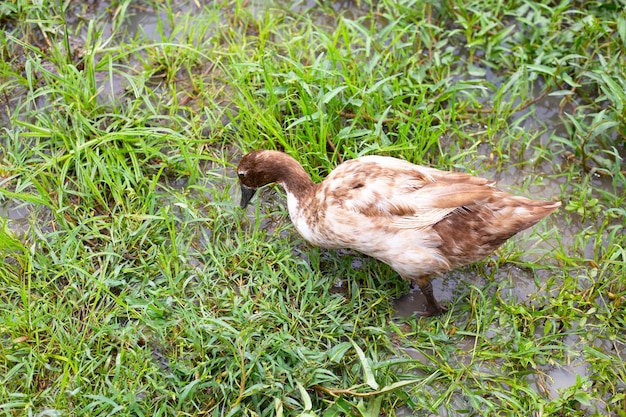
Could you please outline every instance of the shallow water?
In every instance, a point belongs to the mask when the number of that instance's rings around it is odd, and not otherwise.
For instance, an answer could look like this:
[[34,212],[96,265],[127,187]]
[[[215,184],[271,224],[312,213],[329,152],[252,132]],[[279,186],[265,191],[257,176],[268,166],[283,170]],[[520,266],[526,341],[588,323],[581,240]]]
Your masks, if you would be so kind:
[[7,199],[0,203],[0,217],[9,221],[8,226],[13,233],[18,236],[22,236],[29,231],[29,218],[34,209],[32,205],[26,203],[18,202]]

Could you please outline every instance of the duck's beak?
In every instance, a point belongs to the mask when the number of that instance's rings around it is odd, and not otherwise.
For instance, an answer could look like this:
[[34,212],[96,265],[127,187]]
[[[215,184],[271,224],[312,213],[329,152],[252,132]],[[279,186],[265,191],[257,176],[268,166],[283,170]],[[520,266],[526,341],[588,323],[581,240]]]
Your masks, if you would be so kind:
[[241,197],[240,208],[245,209],[250,201],[254,195],[257,189],[248,187],[242,184],[240,184],[241,190]]

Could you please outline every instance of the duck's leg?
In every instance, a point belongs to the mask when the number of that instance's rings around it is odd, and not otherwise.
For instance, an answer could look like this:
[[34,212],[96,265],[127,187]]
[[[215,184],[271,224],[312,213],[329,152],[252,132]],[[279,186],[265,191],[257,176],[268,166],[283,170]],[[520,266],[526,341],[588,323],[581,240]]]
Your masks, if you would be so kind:
[[426,299],[426,311],[417,313],[418,315],[429,316],[434,316],[442,314],[447,309],[439,304],[434,296],[434,294],[431,282],[429,278],[421,278],[416,280],[415,280]]

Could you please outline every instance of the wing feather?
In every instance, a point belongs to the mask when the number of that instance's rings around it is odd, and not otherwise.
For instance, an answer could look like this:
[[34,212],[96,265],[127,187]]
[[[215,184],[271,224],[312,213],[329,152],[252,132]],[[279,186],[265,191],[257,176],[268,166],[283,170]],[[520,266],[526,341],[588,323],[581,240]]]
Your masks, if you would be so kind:
[[[359,163],[347,164],[345,172],[333,172],[336,181],[329,177],[326,182],[329,186],[335,183],[334,192],[338,200],[344,208],[368,217],[388,218],[386,225],[404,229],[423,229],[434,225],[455,211],[462,212],[466,207],[478,204],[490,198],[496,190],[493,181],[463,173],[441,171],[433,168],[419,166],[395,159],[382,157],[364,157]],[[356,184],[352,188],[348,184]]]

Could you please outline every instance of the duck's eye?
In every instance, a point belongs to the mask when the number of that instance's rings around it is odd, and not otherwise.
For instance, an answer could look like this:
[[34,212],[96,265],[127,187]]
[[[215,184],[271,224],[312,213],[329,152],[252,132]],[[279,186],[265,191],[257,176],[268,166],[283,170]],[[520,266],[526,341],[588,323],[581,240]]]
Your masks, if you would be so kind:
[[239,172],[238,175],[239,179],[241,179],[245,178],[246,175],[245,172]]

